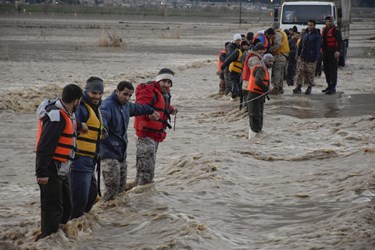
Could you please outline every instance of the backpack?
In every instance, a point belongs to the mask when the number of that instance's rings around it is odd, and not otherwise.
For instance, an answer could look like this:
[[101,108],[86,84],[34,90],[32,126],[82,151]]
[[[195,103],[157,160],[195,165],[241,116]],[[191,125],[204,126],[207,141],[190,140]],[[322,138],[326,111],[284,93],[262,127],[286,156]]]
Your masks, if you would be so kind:
[[43,118],[47,113],[48,111],[46,110],[47,108],[48,107],[55,104],[58,100],[59,99],[44,99],[39,105],[36,111],[37,118],[38,120]]
[[140,83],[136,88],[135,93],[136,99],[136,103],[138,102],[141,97],[140,93],[145,92],[149,95],[153,94],[153,98],[152,100],[148,105],[152,107],[155,103],[157,101],[158,97],[157,93],[155,92],[155,88],[153,84],[152,85],[152,81],[149,81],[145,83]]

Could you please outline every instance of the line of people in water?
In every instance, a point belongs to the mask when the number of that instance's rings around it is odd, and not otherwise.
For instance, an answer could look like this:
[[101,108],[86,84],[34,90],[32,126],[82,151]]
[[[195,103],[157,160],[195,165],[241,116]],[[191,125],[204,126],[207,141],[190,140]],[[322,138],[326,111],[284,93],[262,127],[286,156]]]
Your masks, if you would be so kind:
[[[325,17],[326,26],[321,31],[315,28],[317,21],[310,19],[307,23],[307,28],[300,33],[295,26],[288,30],[282,30],[276,24],[264,31],[260,31],[256,34],[249,32],[245,35],[234,34],[232,42],[226,42],[223,49],[219,53],[217,74],[219,75],[219,93],[225,95],[231,94],[231,101],[240,100],[240,109],[245,105],[249,116],[249,139],[254,138],[263,128],[263,114],[265,98],[269,95],[280,95],[284,93],[284,81],[290,86],[297,85],[293,90],[293,94],[301,94],[303,85],[307,86],[304,95],[310,95],[315,84],[314,78],[321,75],[322,63],[326,79],[327,87],[321,91],[329,95],[336,93],[338,62],[342,46],[342,38],[341,33],[334,24],[332,16]],[[268,73],[269,68],[273,69],[270,77]]]
[[[95,171],[101,169],[105,187],[103,198],[104,202],[112,200],[121,192],[125,192],[127,177],[127,130],[130,117],[134,116],[134,126],[137,137],[136,148],[136,175],[134,185],[145,185],[153,182],[158,144],[166,138],[166,128],[170,128],[171,115],[175,115],[178,111],[171,104],[171,97],[170,90],[174,82],[174,72],[167,68],[160,70],[154,81],[138,84],[136,90],[131,82],[121,81],[109,97],[102,101],[102,96],[104,92],[104,81],[98,77],[90,77],[86,82],[84,90],[74,84],[68,84],[63,89],[61,99],[43,101],[37,109],[38,129],[36,148],[36,162],[35,173],[40,190],[41,208],[41,237],[45,237],[58,231],[60,227],[72,219],[77,218],[90,211],[100,195],[100,187],[97,182]],[[136,97],[135,104],[129,101],[135,90]],[[99,171],[97,177],[101,176]]]
[[276,58],[272,70],[271,78],[272,88],[268,94],[277,95],[284,93],[284,80],[288,86],[296,85],[293,93],[301,93],[303,84],[307,87],[304,93],[307,95],[311,94],[315,76],[321,76],[322,72],[322,62],[326,80],[327,88],[321,91],[327,94],[332,94],[336,93],[338,62],[342,47],[342,38],[340,30],[335,26],[332,17],[329,16],[325,18],[326,25],[321,31],[315,28],[316,22],[312,19],[307,22],[307,28],[298,33],[296,25],[288,30],[282,30],[276,24],[264,31],[260,31],[256,34],[249,32],[246,35],[242,34],[235,34],[231,42],[226,42],[224,48],[219,52],[218,65],[218,73],[220,76],[219,89],[219,93],[227,95],[231,93],[231,99],[234,100],[242,95],[240,91],[243,81],[247,81],[246,74],[242,74],[248,66],[245,61],[248,51],[251,51],[258,43],[262,43],[264,47],[263,53],[270,53]]

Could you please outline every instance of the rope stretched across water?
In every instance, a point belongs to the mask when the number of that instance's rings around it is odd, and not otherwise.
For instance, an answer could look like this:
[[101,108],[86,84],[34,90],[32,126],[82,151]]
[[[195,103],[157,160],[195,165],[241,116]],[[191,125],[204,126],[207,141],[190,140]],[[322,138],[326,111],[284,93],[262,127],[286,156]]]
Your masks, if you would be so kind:
[[242,105],[255,100],[263,96],[267,95],[270,91],[270,90],[257,97],[246,101],[241,103],[240,104],[241,107]]

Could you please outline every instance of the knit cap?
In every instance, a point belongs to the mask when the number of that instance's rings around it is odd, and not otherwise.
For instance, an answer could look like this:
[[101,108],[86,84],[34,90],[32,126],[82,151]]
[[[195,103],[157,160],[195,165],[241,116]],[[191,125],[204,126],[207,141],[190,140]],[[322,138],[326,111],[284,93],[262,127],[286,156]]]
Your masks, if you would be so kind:
[[269,61],[273,62],[275,59],[273,55],[269,53],[265,54],[263,57],[263,61]]
[[234,34],[233,41],[233,42],[237,40],[242,40],[242,38],[241,34],[237,33],[238,34]]
[[173,84],[174,78],[175,77],[171,74],[166,73],[162,73],[162,74],[157,75],[155,81],[158,82],[162,80],[170,80]]
[[86,85],[84,90],[87,92],[96,92],[103,93],[104,91],[104,81],[99,78],[95,77],[91,77],[86,81]]

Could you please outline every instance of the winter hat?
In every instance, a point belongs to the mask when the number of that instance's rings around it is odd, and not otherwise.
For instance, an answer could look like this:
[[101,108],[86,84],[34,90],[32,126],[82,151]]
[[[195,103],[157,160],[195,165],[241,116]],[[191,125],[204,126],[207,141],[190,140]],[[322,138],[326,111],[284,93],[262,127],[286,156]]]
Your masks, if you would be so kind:
[[158,82],[162,80],[170,80],[172,84],[174,81],[174,72],[171,70],[167,68],[164,68],[159,71],[157,76],[156,77],[155,81]]
[[103,80],[98,77],[91,77],[86,81],[86,85],[84,90],[87,92],[96,92],[103,93],[104,91],[104,84]]
[[326,15],[325,20],[329,20],[333,21],[333,16],[327,16]]
[[275,59],[273,55],[269,53],[265,54],[263,57],[263,61],[269,61],[273,62]]
[[264,51],[265,49],[265,48],[262,42],[258,42],[253,48],[252,50],[255,51]]
[[237,33],[238,34],[234,34],[233,41],[233,42],[237,40],[242,40],[242,38],[241,34]]
[[295,26],[293,26],[292,30],[294,31],[292,32],[296,32],[294,33],[298,32],[298,28]]

